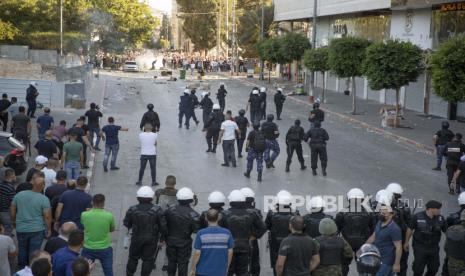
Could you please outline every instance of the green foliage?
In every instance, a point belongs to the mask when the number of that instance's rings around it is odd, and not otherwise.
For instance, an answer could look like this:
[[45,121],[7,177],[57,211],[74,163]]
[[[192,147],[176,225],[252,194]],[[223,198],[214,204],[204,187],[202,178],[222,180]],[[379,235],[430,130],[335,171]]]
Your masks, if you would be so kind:
[[179,16],[183,19],[182,29],[190,39],[194,45],[194,50],[199,51],[205,51],[214,47],[217,42],[217,14],[194,14],[197,13],[203,13],[218,12],[218,0],[198,0],[194,1],[190,0],[177,0],[178,7],[182,13],[191,13],[189,14]]
[[271,64],[282,64],[286,62],[286,60],[282,51],[283,50],[282,45],[282,39],[280,38],[269,38],[257,44],[257,50],[260,58],[264,60],[269,62]]
[[459,36],[446,41],[438,46],[437,51],[432,54],[429,62],[434,91],[438,96],[448,101],[456,103],[456,102],[465,101],[465,36]]
[[167,14],[163,14],[162,21],[160,29],[160,33],[159,37],[163,39],[170,40],[172,35],[172,31],[170,21]]
[[17,28],[12,25],[11,23],[2,21],[0,19],[0,40],[13,40],[20,32]]
[[363,72],[362,69],[362,64],[364,60],[366,48],[369,46],[370,42],[366,39],[351,37],[346,37],[342,38],[339,38],[332,40],[329,47],[328,58],[329,64],[331,71],[341,78],[345,78],[352,77],[361,76]]
[[376,43],[369,46],[366,51],[366,57],[363,64],[363,68],[364,74],[367,78],[371,89],[375,90],[388,89],[393,89],[397,90],[406,85],[416,80],[423,70],[422,65],[422,52],[419,47],[409,42],[405,42],[389,40],[385,43]]
[[310,49],[305,51],[304,58],[304,63],[305,67],[312,71],[314,71],[325,72],[330,70],[328,59],[328,53],[329,51],[327,47],[321,47],[323,48]]
[[304,35],[297,33],[289,33],[284,36],[280,38],[281,52],[283,56],[285,63],[289,63],[297,60],[297,61],[301,60],[303,55],[306,50],[310,48],[310,43],[308,39]]
[[[258,54],[257,50],[255,46],[260,40],[261,22],[261,7],[256,7],[255,9],[249,10],[245,10],[243,15],[239,17],[238,32],[238,37],[239,47],[243,49],[241,56],[248,57],[256,57]],[[264,39],[268,38],[271,34],[273,29],[275,29],[276,25],[273,21],[274,15],[274,10],[273,6],[265,6],[264,11]]]
[[[18,37],[17,41],[21,44],[28,44],[31,48],[36,49],[47,49],[60,50],[60,32],[34,32],[26,35],[28,36],[22,36]],[[85,40],[85,36],[83,34],[76,32],[69,32],[63,34],[63,41],[64,43],[63,48],[69,51],[73,52],[77,52],[79,48],[84,46],[83,41]]]

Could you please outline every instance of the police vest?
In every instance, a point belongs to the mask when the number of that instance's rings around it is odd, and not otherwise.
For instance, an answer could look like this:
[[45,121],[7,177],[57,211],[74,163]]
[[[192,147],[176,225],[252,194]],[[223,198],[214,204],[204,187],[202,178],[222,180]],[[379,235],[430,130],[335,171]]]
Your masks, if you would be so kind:
[[234,239],[234,252],[249,252],[249,240],[253,233],[253,224],[252,215],[245,209],[234,208],[229,210],[225,212],[226,218],[226,226],[230,231]]
[[325,236],[320,236],[315,239],[319,242],[320,247],[319,249],[320,261],[320,265],[340,265],[342,261],[342,256],[345,244],[342,238],[335,236],[331,237]]
[[460,157],[462,156],[462,149],[463,145],[462,144],[458,142],[453,141],[448,143],[447,144],[447,149],[445,153],[447,157],[447,164],[450,165],[458,165],[460,161]]
[[135,205],[137,206],[132,207],[131,220],[132,218],[132,233],[133,237],[150,236],[158,236],[159,232],[158,226],[159,222],[159,216],[161,213],[162,209],[154,204],[150,209],[144,208],[140,205]]
[[302,137],[301,136],[302,131],[300,126],[292,126],[289,131],[286,138],[288,139],[288,142],[298,142],[300,143]]
[[289,225],[290,218],[295,215],[294,213],[290,212],[277,212],[271,214],[271,227],[270,232],[271,236],[271,240],[280,244],[282,240],[288,236],[290,234]]
[[465,224],[460,224],[462,225],[456,225],[452,226],[447,230],[446,235],[447,240],[445,249],[447,256],[453,257],[453,258],[465,261]]
[[166,217],[168,228],[168,243],[178,246],[185,246],[190,243],[192,243],[191,237],[192,233],[198,230],[192,226],[197,226],[199,217],[198,213],[193,210],[190,206],[180,205],[176,206],[171,206],[166,212]]
[[366,212],[349,212],[343,214],[344,218],[344,226],[341,231],[343,236],[346,240],[351,246],[352,248],[357,249],[361,247],[369,237],[372,233],[370,228],[371,220],[370,214]]
[[321,216],[319,213],[318,215],[320,216],[316,217],[317,214],[309,214],[304,216],[305,229],[305,233],[311,237],[314,238],[321,236],[320,232],[319,231],[319,225],[321,220],[325,218],[332,218],[331,216],[323,214],[325,215]]
[[432,220],[427,216],[425,212],[417,213],[416,221],[417,227],[413,235],[413,245],[419,244],[426,245],[438,245],[440,241],[442,228],[445,222],[441,216]]

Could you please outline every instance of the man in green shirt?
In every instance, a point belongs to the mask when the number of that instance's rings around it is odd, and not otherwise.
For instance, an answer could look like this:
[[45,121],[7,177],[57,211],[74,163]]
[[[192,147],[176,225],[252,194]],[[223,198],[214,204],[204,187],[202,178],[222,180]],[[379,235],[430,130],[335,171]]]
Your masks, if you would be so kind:
[[83,148],[82,144],[76,141],[77,137],[76,133],[73,132],[69,134],[70,141],[64,144],[63,148],[62,159],[62,163],[67,174],[69,178],[75,180],[79,175],[80,170],[83,164]]
[[112,266],[113,262],[113,251],[111,245],[111,239],[110,232],[115,231],[115,220],[113,214],[105,210],[104,211],[105,197],[102,193],[94,195],[92,200],[93,208],[88,211],[83,212],[81,216],[81,222],[84,227],[84,245],[82,251],[82,256],[93,261],[97,258],[101,263],[105,276],[113,276],[113,270]]
[[33,189],[20,192],[13,198],[11,209],[11,215],[13,226],[16,230],[18,242],[18,247],[19,251],[18,262],[19,269],[24,268],[29,262],[29,258],[32,253],[37,250],[40,250],[44,239],[49,237],[51,232],[51,214],[50,203],[47,197],[42,194],[45,183],[44,178],[39,176],[31,178]]

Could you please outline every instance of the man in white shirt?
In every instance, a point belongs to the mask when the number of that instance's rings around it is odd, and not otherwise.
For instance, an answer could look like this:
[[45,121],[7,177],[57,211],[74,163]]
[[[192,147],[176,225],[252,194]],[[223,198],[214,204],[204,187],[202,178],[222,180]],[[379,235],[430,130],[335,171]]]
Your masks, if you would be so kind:
[[156,150],[157,140],[158,134],[153,132],[152,133],[153,126],[150,124],[146,124],[144,127],[144,132],[139,134],[139,138],[141,146],[141,151],[139,177],[138,182],[137,180],[136,185],[141,186],[145,170],[148,160],[150,164],[151,175],[152,179],[152,186],[160,185],[156,181]]
[[45,189],[56,183],[56,171],[58,167],[58,159],[54,158],[49,158],[51,159],[48,159],[46,167],[43,168],[42,171],[44,173],[45,179]]
[[237,124],[232,120],[232,113],[229,109],[226,113],[226,119],[221,125],[218,143],[219,145],[222,141],[222,145],[224,156],[224,162],[221,166],[228,167],[231,160],[233,167],[236,167],[235,148],[235,143],[236,133],[240,135],[240,131]]

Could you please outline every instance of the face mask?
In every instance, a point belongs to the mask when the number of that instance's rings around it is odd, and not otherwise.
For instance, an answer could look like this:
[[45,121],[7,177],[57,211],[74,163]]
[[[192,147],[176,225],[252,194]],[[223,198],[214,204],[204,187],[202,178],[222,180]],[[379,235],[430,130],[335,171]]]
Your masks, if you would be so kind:
[[387,218],[385,216],[381,215],[378,216],[378,217],[381,222],[386,222],[387,220]]

